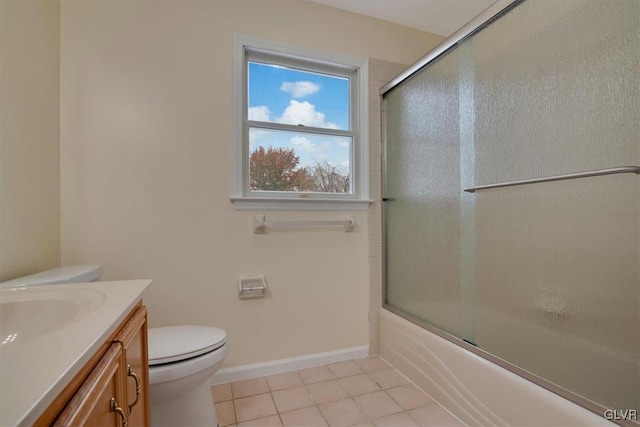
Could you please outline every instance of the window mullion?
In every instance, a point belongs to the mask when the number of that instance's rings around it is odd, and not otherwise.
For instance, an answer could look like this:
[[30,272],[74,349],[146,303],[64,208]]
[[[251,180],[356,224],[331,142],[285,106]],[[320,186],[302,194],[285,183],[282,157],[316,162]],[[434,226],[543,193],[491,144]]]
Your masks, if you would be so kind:
[[322,128],[303,126],[271,122],[266,122],[247,120],[247,124],[249,128],[258,128],[285,131],[296,132],[300,132],[314,134],[320,134],[332,136],[337,136],[354,137],[355,132],[336,129]]
[[246,62],[255,62],[273,65],[282,65],[296,69],[341,77],[349,78],[354,71],[354,67],[342,66],[314,60],[310,58],[295,58],[291,56],[257,51],[248,50],[245,57]]

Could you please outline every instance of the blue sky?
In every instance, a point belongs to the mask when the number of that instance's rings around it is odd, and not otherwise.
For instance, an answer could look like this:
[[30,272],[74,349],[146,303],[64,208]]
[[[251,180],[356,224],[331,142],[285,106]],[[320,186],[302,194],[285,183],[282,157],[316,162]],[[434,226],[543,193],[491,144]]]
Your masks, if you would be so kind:
[[[249,101],[249,119],[252,120],[304,125],[324,128],[349,130],[349,83],[347,79],[258,63],[249,62]],[[250,148],[252,152],[257,146],[293,148],[300,161],[300,166],[312,166],[317,161],[327,161],[332,165],[340,168],[343,173],[349,173],[350,138],[336,137],[296,132],[267,131],[253,128],[250,132]]]

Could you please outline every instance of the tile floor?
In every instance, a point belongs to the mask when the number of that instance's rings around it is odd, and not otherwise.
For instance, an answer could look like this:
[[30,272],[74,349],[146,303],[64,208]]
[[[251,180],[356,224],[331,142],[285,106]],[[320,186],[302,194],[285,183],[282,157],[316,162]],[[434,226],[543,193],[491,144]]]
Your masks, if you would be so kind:
[[289,426],[302,427],[321,426],[342,427],[351,426],[388,427],[465,426],[378,356],[358,360],[341,362],[319,367],[215,386],[212,390],[220,427],[229,426],[245,427],[254,426]]

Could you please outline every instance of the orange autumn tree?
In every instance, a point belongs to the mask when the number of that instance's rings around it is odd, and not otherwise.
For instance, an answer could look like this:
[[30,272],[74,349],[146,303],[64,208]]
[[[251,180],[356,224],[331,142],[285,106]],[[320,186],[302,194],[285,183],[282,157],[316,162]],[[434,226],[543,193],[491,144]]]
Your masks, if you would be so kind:
[[267,191],[314,191],[315,188],[313,180],[305,168],[298,168],[299,161],[299,157],[295,155],[294,150],[290,148],[270,148],[259,147],[250,154],[250,186],[251,190]]

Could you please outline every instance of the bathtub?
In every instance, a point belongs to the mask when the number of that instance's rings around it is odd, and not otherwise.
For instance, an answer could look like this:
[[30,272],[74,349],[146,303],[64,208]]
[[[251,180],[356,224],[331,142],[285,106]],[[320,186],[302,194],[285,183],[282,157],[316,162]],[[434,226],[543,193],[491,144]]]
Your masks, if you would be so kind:
[[612,422],[481,357],[427,330],[420,327],[385,309],[378,309],[378,353],[456,417],[469,426],[616,426]]

